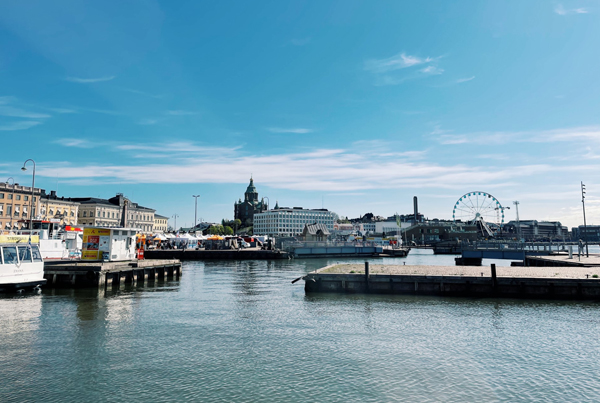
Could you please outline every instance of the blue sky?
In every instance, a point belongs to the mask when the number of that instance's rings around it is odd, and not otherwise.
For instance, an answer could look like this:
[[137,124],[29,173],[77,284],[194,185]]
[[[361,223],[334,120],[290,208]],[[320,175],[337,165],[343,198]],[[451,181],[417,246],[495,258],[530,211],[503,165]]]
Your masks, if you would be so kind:
[[[195,194],[200,194],[198,216],[210,221],[233,217],[233,203],[242,196],[252,174],[260,195],[283,206],[324,207],[351,218],[369,212],[384,216],[412,211],[412,196],[419,196],[420,212],[431,218],[451,218],[453,205],[462,194],[479,190],[491,193],[507,207],[518,199],[521,219],[558,220],[569,226],[581,224],[580,180],[587,184],[587,222],[600,224],[600,51],[600,0],[552,1],[265,1],[31,1],[5,2],[0,18],[0,134],[4,151],[0,160],[0,175],[12,176],[25,185],[31,181],[30,172],[19,171],[24,159],[33,158],[37,162],[36,185],[64,196],[112,197],[118,191],[165,216],[179,214],[178,224],[193,224]],[[514,218],[513,210],[506,213],[507,221]]]

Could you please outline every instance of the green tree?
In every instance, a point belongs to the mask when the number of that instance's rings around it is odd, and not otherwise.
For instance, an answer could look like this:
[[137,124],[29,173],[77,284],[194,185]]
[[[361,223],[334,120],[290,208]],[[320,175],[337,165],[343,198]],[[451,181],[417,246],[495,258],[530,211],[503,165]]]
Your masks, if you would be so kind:
[[234,231],[233,230],[230,226],[225,226],[224,229],[223,234],[226,235],[233,235]]

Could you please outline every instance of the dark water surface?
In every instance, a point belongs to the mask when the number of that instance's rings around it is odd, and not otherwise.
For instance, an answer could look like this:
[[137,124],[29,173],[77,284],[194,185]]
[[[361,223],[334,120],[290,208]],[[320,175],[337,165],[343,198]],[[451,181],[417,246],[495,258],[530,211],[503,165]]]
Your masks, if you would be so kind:
[[[302,282],[290,283],[296,277],[334,261],[320,260],[294,260],[290,261],[204,262],[185,263],[182,280],[105,291],[45,289],[40,295],[0,296],[0,402],[48,401],[52,402],[195,401],[240,402],[338,401],[407,402],[494,402],[600,401],[600,305],[596,303],[355,295],[305,295]],[[389,263],[410,262],[451,264],[451,258],[415,254],[411,258],[384,261]]]

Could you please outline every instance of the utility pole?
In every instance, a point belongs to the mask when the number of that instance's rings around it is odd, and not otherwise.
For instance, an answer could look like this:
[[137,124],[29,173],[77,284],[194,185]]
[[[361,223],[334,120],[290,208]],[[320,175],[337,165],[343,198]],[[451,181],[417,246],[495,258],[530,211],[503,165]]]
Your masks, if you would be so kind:
[[585,211],[585,201],[584,203],[585,197],[585,186],[582,181],[581,183],[582,201],[583,210],[584,226],[584,232],[586,251],[586,257],[589,257],[588,238],[587,233],[587,229]]
[[519,240],[520,242],[522,238],[521,236],[521,232],[520,221],[519,217],[518,206],[520,203],[519,201],[513,201],[514,206],[515,204],[516,212],[517,231],[517,232]]
[[195,213],[194,228],[196,227],[197,223],[197,200],[200,195],[193,195],[191,196],[195,198]]

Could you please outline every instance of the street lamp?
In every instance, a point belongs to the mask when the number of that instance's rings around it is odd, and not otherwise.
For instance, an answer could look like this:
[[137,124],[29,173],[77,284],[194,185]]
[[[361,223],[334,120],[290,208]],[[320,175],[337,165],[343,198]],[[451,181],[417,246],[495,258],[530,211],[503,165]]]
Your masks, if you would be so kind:
[[30,223],[29,227],[30,235],[30,241],[31,239],[32,232],[33,230],[32,226],[33,214],[33,200],[34,196],[35,176],[35,169],[36,165],[34,160],[33,159],[29,159],[24,162],[23,168],[22,166],[21,171],[25,171],[27,170],[26,166],[27,162],[31,161],[33,165],[32,184],[31,192],[30,209]]
[[14,178],[10,177],[5,181],[6,185],[8,185],[10,180],[12,179],[12,197],[11,210],[10,217],[11,215],[10,224],[10,229],[12,232],[13,228],[13,224],[14,206],[14,197],[15,187],[16,185],[14,181]]
[[589,257],[588,240],[587,227],[586,223],[585,208],[585,201],[584,203],[585,197],[585,183],[584,185],[582,181],[581,183],[582,201],[583,208],[584,228],[585,241],[586,249],[586,257]]
[[197,223],[197,200],[200,195],[193,195],[191,196],[195,198],[195,215],[194,228],[196,227]]

